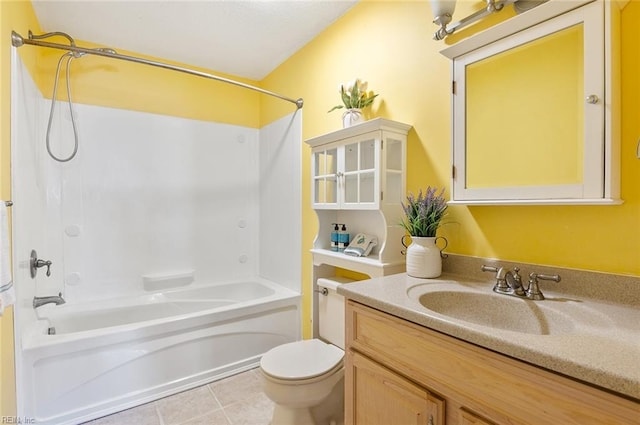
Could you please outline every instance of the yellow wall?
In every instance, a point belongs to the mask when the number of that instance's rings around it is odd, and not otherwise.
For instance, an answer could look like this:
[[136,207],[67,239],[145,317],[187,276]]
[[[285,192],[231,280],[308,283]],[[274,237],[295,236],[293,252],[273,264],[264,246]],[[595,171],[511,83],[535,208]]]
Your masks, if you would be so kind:
[[[71,65],[72,97],[74,102],[175,116],[193,119],[225,123],[255,128],[259,127],[259,93],[221,82],[187,74],[141,64],[95,56],[87,56],[73,60]],[[46,98],[51,98],[56,67],[62,52],[58,50],[27,46],[20,49],[33,49],[38,51],[36,80],[40,90]],[[242,82],[256,86],[257,82],[164,59],[160,59],[118,49],[118,46],[108,46],[114,48],[121,54],[143,58],[189,68]],[[66,99],[65,82],[61,75],[58,93],[58,99]],[[77,45],[88,48],[103,47],[88,42],[77,40]],[[64,43],[65,38],[54,38],[49,41]]]
[[[304,98],[303,138],[307,138],[335,130],[341,127],[340,112],[325,113],[340,100],[336,89],[341,82],[357,77],[370,81],[369,88],[380,94],[371,111],[372,115],[385,117],[413,125],[408,144],[408,190],[413,191],[432,185],[450,187],[450,71],[448,59],[438,53],[445,45],[431,39],[435,26],[431,23],[432,15],[427,2],[389,1],[366,1],[358,4],[337,22],[281,65],[262,82],[268,90],[293,93]],[[640,84],[639,45],[640,1],[631,1],[622,12],[622,190],[623,206],[454,206],[450,208],[449,224],[441,231],[449,240],[449,251],[460,254],[634,275],[640,275],[640,160],[635,158],[635,148],[640,132]],[[304,331],[309,336],[311,264],[310,250],[317,228],[317,220],[310,206],[310,149],[303,145],[303,241]],[[266,123],[284,114],[282,107],[267,99],[262,99],[261,122]],[[477,3],[458,1],[456,16],[466,16]]]

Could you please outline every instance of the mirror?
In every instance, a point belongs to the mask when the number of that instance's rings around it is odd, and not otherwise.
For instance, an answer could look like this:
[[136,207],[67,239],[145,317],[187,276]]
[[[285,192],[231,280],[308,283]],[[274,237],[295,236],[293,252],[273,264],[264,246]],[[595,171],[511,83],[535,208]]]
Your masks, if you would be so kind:
[[[605,2],[596,1],[520,30],[525,14],[511,19],[520,20],[521,24],[502,23],[513,28],[510,36],[504,37],[504,28],[499,28],[502,36],[478,48],[460,53],[460,46],[456,45],[452,68],[454,85],[453,104],[453,202],[469,204],[618,204],[616,149],[613,143],[612,95],[605,71],[611,67],[610,41],[605,40]],[[483,37],[494,28],[478,34]],[[545,3],[534,10],[549,6]]]

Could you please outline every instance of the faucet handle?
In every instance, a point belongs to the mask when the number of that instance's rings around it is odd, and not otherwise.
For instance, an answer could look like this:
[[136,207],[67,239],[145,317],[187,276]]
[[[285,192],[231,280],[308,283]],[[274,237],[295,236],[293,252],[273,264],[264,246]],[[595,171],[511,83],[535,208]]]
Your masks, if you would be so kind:
[[45,265],[47,269],[46,271],[46,275],[48,278],[51,274],[50,268],[52,263],[50,260],[45,261],[40,259],[38,259],[35,266],[36,268],[45,267]]
[[50,268],[52,264],[52,262],[48,260],[46,261],[39,259],[36,251],[32,250],[30,254],[30,260],[29,265],[31,278],[35,278],[37,274],[37,269],[43,267],[47,267],[46,275],[49,277],[51,274]]
[[550,275],[540,274],[533,272],[529,274],[529,284],[526,293],[527,298],[534,300],[544,300],[545,298],[539,288],[538,280],[544,280],[551,281],[560,282],[561,278],[559,275]]
[[561,281],[561,277],[558,275],[549,275],[532,273],[530,275],[531,278],[531,275],[536,275],[533,277],[535,277],[539,280],[543,280],[559,282]]
[[511,290],[510,286],[506,283],[505,274],[507,271],[507,269],[503,267],[496,267],[483,265],[481,268],[482,271],[489,272],[496,272],[496,282],[492,290],[499,293],[509,293]]
[[498,268],[496,267],[484,265],[482,265],[481,270],[484,272],[498,272]]

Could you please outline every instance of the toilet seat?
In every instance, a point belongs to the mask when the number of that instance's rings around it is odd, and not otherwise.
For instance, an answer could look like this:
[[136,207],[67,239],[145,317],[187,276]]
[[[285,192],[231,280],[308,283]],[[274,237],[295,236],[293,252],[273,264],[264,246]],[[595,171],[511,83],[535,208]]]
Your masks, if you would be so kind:
[[260,364],[262,371],[266,374],[278,380],[291,381],[309,380],[341,368],[344,355],[344,351],[334,345],[328,344],[318,339],[311,339],[294,342],[281,345],[267,352],[262,358]]

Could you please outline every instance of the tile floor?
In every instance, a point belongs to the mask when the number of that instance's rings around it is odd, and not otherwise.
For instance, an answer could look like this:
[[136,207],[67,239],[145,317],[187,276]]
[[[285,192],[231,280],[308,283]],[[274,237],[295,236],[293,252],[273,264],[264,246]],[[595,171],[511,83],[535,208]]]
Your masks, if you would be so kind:
[[108,416],[85,423],[85,425],[264,425],[269,425],[273,411],[273,403],[263,393],[258,369],[253,369],[248,371],[187,391]]

